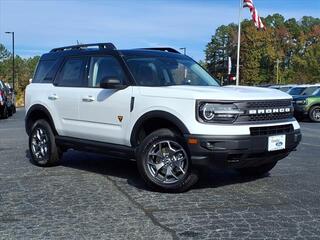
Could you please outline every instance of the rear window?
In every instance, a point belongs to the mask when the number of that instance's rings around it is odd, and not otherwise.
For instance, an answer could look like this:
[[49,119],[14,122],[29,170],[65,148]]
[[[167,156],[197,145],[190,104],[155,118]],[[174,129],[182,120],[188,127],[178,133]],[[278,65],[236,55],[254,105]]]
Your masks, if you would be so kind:
[[50,83],[53,81],[52,77],[47,77],[48,74],[52,69],[55,63],[55,60],[40,60],[38,64],[36,72],[33,80],[31,81],[34,83]]

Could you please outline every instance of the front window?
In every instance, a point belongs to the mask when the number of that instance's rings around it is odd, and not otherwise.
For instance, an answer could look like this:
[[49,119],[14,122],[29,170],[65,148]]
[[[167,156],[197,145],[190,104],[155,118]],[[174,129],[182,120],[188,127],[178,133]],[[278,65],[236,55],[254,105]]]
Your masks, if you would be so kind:
[[90,63],[90,69],[88,78],[89,80],[89,87],[100,87],[100,83],[103,79],[110,78],[115,78],[121,81],[121,83],[125,82],[125,74],[122,69],[122,68],[119,63],[114,57],[110,56],[105,56],[103,57],[92,57]]
[[205,86],[219,86],[218,82],[213,78],[198,64],[192,60],[187,58],[158,57],[133,57],[125,59],[138,85],[143,86],[163,86],[182,85]]

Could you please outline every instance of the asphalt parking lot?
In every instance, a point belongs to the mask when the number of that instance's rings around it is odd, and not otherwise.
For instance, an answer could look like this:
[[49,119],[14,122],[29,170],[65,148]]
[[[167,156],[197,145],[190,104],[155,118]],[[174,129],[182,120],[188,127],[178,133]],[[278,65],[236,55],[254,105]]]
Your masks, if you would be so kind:
[[61,166],[44,169],[31,165],[27,148],[27,136],[24,130],[24,111],[19,108],[17,114],[6,120],[0,120],[0,239],[203,239],[320,239],[320,124],[302,122],[303,141],[297,151],[279,163],[269,176],[258,179],[244,178],[232,171],[220,171],[212,169],[202,169],[200,182],[189,192],[181,194],[168,194],[153,192],[145,188],[139,176],[134,162],[121,160],[110,159],[106,156],[72,151],[68,151],[64,156]]

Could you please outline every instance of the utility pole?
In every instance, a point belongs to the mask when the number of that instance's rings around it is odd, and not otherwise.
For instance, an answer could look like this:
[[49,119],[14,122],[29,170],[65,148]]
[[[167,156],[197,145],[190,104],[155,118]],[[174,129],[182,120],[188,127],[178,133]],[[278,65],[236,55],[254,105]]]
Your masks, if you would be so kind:
[[14,91],[15,87],[15,54],[14,50],[15,50],[14,44],[15,44],[14,36],[14,32],[4,32],[7,34],[11,34],[12,36],[12,87]]
[[276,61],[277,66],[276,64],[277,71],[276,74],[276,82],[278,86],[279,83],[279,65],[282,61],[281,62],[278,58]]

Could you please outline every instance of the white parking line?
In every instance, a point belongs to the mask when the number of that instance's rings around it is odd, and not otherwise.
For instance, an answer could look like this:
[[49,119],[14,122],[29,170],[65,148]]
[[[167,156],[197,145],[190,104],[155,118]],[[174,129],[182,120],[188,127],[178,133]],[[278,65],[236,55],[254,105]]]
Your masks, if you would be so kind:
[[320,147],[320,145],[312,144],[307,143],[303,142],[300,144],[304,145],[316,147]]
[[22,128],[18,128],[12,127],[14,128],[0,128],[0,131],[15,130],[23,130],[26,128],[20,127]]

